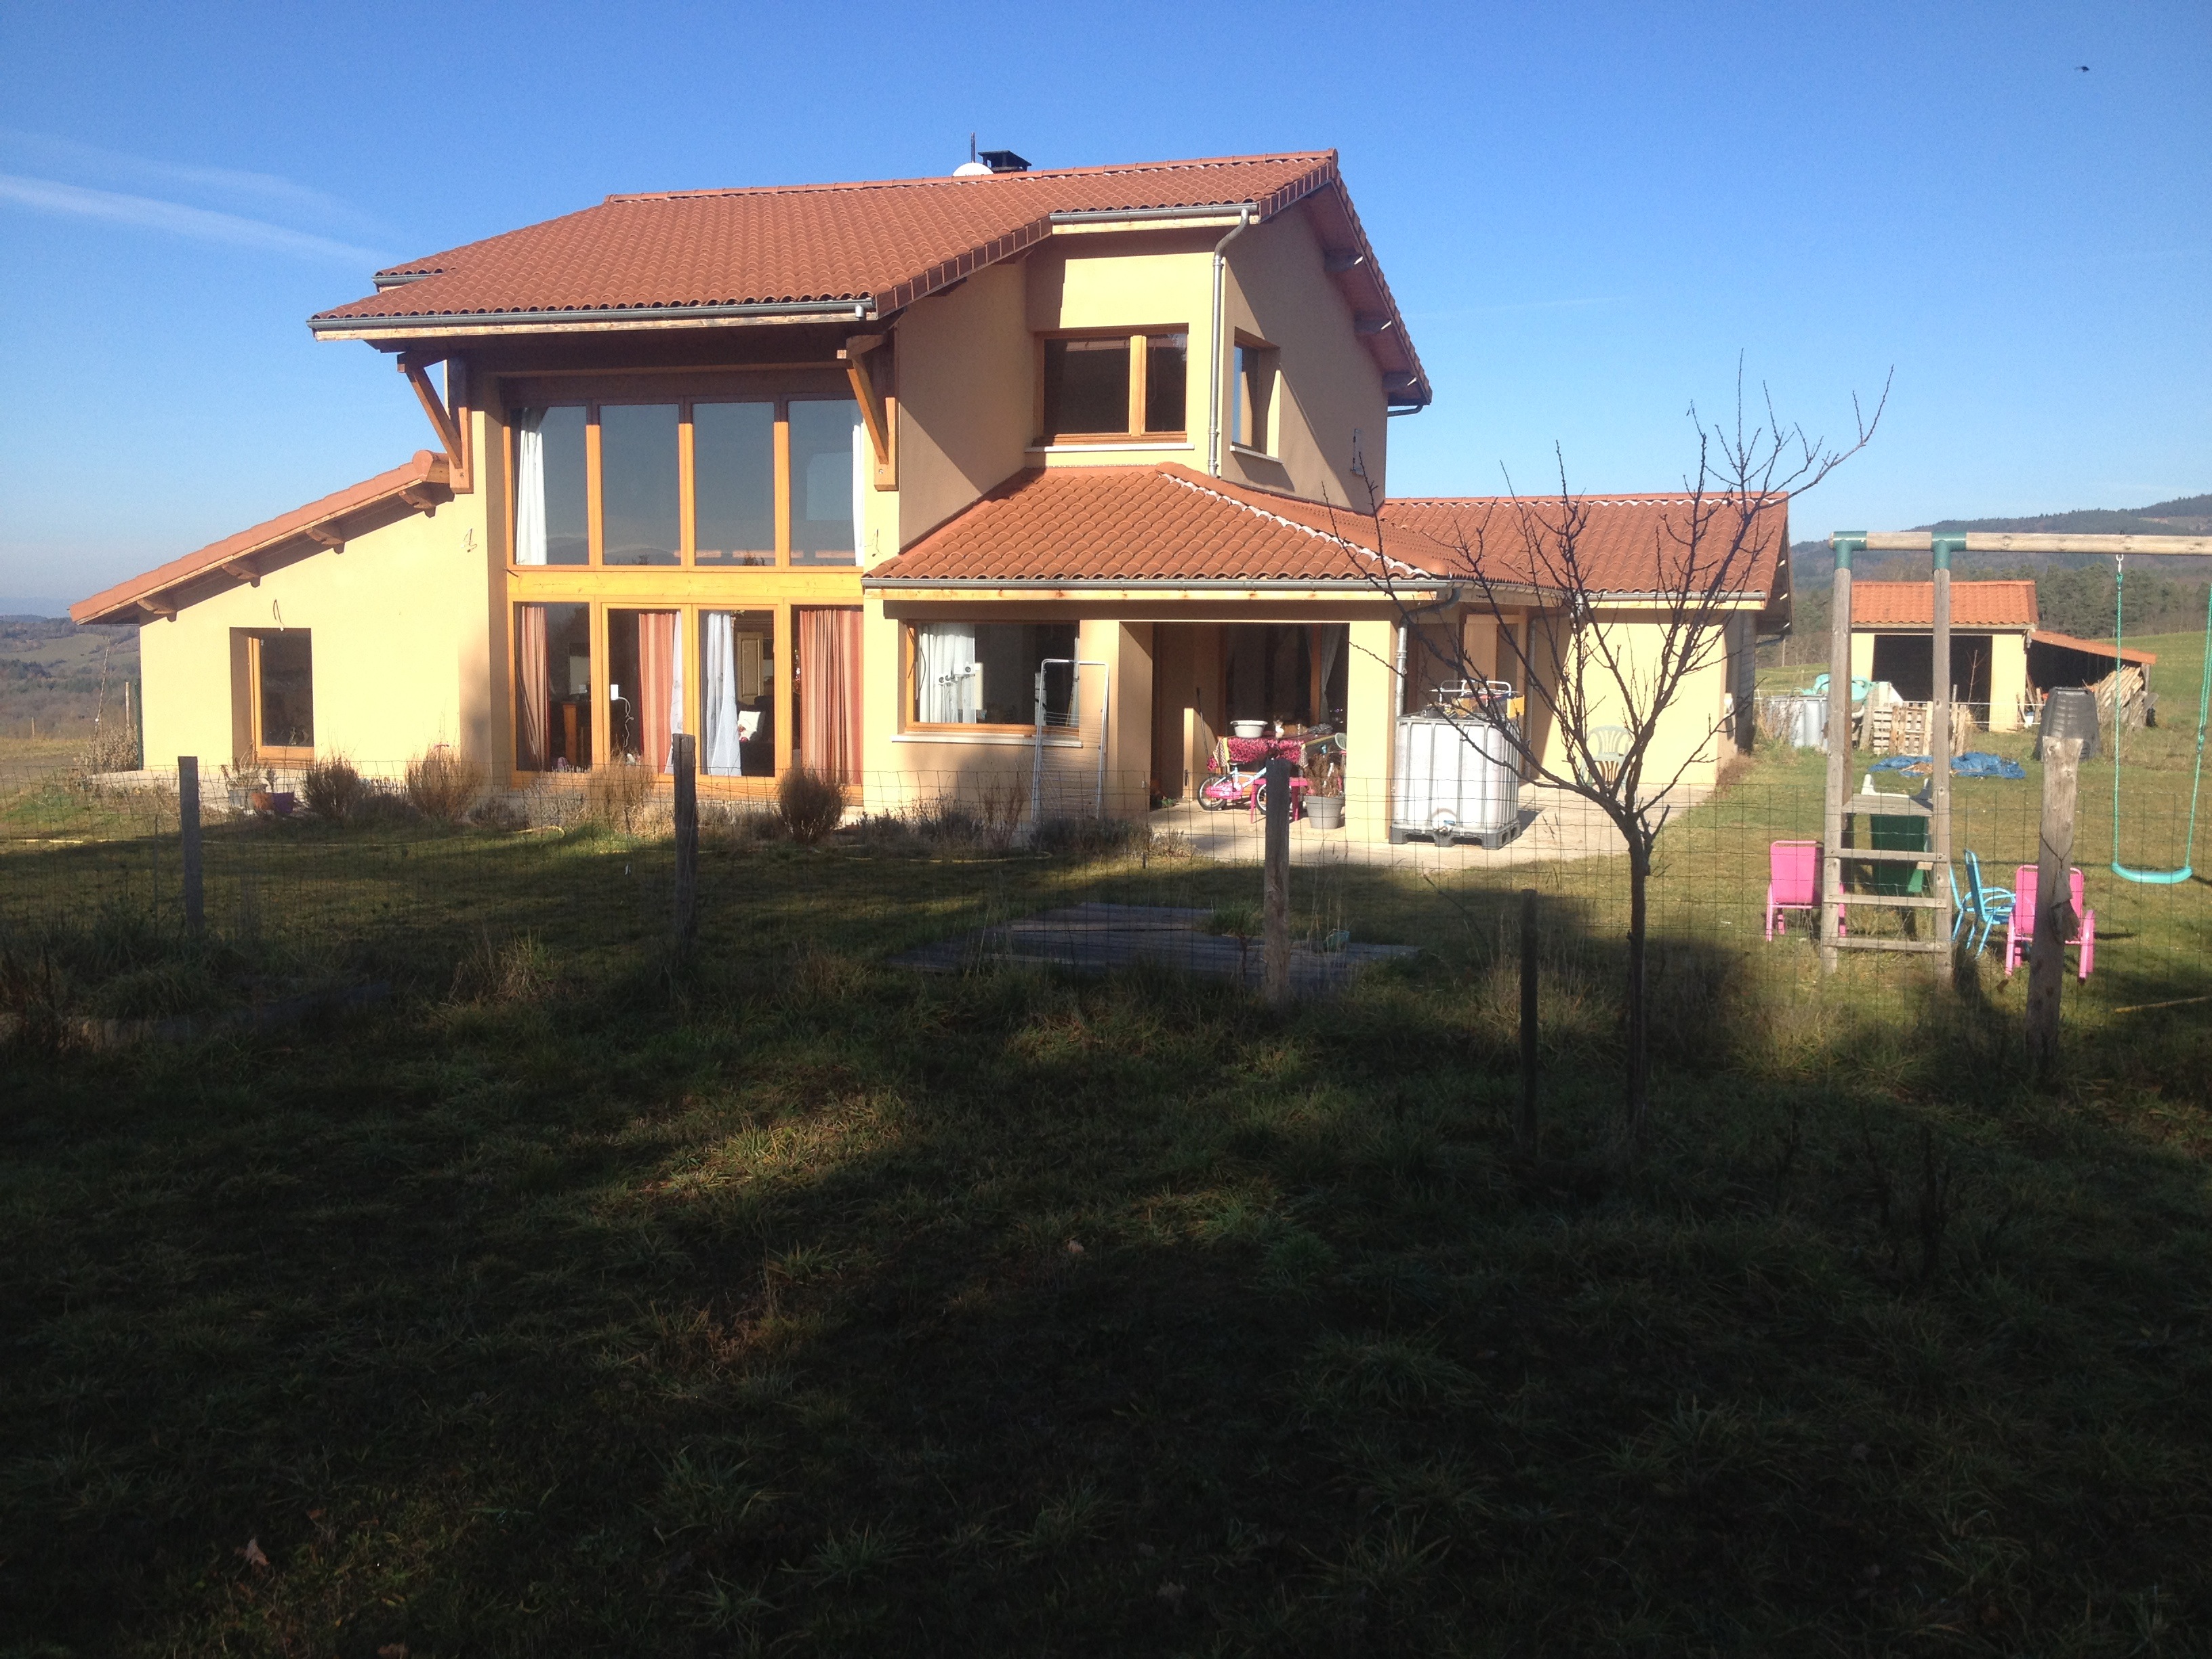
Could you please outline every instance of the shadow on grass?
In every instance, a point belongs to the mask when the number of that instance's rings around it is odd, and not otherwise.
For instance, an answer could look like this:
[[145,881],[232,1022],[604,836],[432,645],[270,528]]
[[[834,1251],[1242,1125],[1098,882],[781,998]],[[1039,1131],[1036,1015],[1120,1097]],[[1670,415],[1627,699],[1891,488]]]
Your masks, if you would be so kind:
[[[658,850],[611,842],[463,858],[465,839],[406,851],[447,873],[373,936],[413,965],[413,996],[392,1015],[260,1042],[15,1062],[3,1125],[9,1254],[0,1640],[105,1651],[562,1652],[1463,1651],[1474,1631],[1521,1650],[1840,1648],[2131,1652],[2203,1615],[2207,1241],[2201,1036],[2162,1026],[2167,1087],[2112,1071],[2142,1039],[2083,1045],[2060,1094],[2021,1087],[2006,993],[1923,979],[1821,996],[1796,957],[1662,939],[1656,1134],[1633,1165],[1613,1158],[1619,945],[1577,900],[1546,907],[1547,1145],[1541,1178],[1511,1143],[1516,1026],[1509,895],[1466,895],[1460,911],[1359,876],[1346,892],[1430,955],[1279,1017],[1233,990],[1156,970],[1085,981],[1006,971],[933,981],[884,969],[880,955],[989,906],[1057,903],[1078,871],[1007,860],[994,898],[973,871],[780,852],[709,862],[707,944],[684,970],[659,955]],[[1116,874],[1119,893],[1204,890],[1223,874]]]

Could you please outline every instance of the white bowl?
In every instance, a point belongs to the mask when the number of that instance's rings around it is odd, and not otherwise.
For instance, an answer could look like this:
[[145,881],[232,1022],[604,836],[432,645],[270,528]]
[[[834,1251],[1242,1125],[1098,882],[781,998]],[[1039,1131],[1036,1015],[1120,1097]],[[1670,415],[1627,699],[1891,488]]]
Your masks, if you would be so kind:
[[1240,739],[1256,739],[1265,738],[1268,732],[1269,722],[1263,720],[1238,720],[1232,722],[1231,728],[1232,735]]

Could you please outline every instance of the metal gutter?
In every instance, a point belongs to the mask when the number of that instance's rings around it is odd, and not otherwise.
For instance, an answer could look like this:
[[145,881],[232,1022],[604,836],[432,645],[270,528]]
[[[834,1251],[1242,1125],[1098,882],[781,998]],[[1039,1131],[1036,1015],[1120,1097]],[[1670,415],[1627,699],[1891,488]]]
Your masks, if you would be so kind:
[[1097,579],[1044,579],[874,577],[863,575],[860,584],[864,592],[933,589],[963,591],[1012,590],[1025,592],[1121,592],[1132,590],[1189,592],[1364,593],[1387,599],[1390,595],[1368,579],[1334,579],[1183,580],[1153,578]]
[[430,329],[477,331],[525,325],[543,332],[565,325],[595,326],[623,323],[660,326],[674,324],[762,318],[848,316],[865,322],[876,313],[872,297],[850,300],[650,306],[566,309],[546,308],[518,312],[437,312],[392,316],[312,316],[307,322],[313,334],[355,338],[364,332],[414,333]]

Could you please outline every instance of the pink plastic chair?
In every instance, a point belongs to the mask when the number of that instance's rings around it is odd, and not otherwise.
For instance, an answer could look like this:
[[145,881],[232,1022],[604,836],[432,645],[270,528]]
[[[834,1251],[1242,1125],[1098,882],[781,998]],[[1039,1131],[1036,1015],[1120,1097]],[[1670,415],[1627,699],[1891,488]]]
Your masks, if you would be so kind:
[[[2018,866],[2015,877],[2014,902],[2008,924],[2004,975],[2009,978],[2017,963],[2026,957],[2034,932],[2039,880],[2038,866]],[[2085,981],[2094,969],[2095,913],[2085,907],[2082,871],[2077,866],[2069,872],[2070,896],[2077,921],[2075,936],[2064,943],[2078,948],[2078,980]]]
[[1790,909],[1815,910],[1818,906],[1818,884],[1823,844],[1817,842],[1775,842],[1770,846],[1770,880],[1765,908],[1765,938],[1771,941],[1778,933],[1787,933],[1784,913]]

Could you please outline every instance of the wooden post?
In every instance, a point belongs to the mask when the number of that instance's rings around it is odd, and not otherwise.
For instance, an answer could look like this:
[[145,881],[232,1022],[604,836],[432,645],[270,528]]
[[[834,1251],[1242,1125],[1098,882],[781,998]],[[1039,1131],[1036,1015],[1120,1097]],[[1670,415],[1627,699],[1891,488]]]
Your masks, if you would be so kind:
[[1264,934],[1263,957],[1265,992],[1269,1001],[1279,1006],[1286,1003],[1290,997],[1289,845],[1291,799],[1289,764],[1282,756],[1270,757],[1263,771],[1267,793],[1263,901]]
[[1537,890],[1523,889],[1521,893],[1520,966],[1522,1095],[1518,1133],[1522,1147],[1533,1152],[1538,1139],[1538,1035]]
[[696,782],[696,736],[690,733],[677,733],[672,738],[675,860],[674,896],[674,944],[678,954],[688,954],[696,940],[696,877],[698,836]]
[[1934,914],[1937,940],[1949,939],[1955,898],[1950,887],[1951,840],[1952,723],[1956,716],[1951,694],[1952,556],[1965,548],[1964,536],[1937,536],[1931,538],[1933,586],[1932,642],[1934,672],[1929,738],[1931,818],[1929,844],[1934,860],[1928,888],[1942,902]]
[[1839,536],[1831,538],[1836,561],[1832,583],[1823,851],[1820,897],[1823,901],[1817,924],[1820,962],[1823,972],[1834,972],[1840,957],[1837,945],[1845,913],[1840,902],[1844,805],[1849,790],[1854,756],[1850,726],[1850,659],[1851,554],[1866,544],[1863,536]]
[[197,757],[186,756],[177,757],[183,884],[183,904],[186,927],[196,934],[203,930],[204,920],[199,787]]
[[2075,929],[2070,896],[2070,872],[2081,739],[2045,738],[2043,744],[2045,774],[2039,847],[2037,902],[2030,951],[2027,1012],[2027,1036],[2030,1056],[2039,1075],[2048,1076],[2057,1061],[2065,942]]

